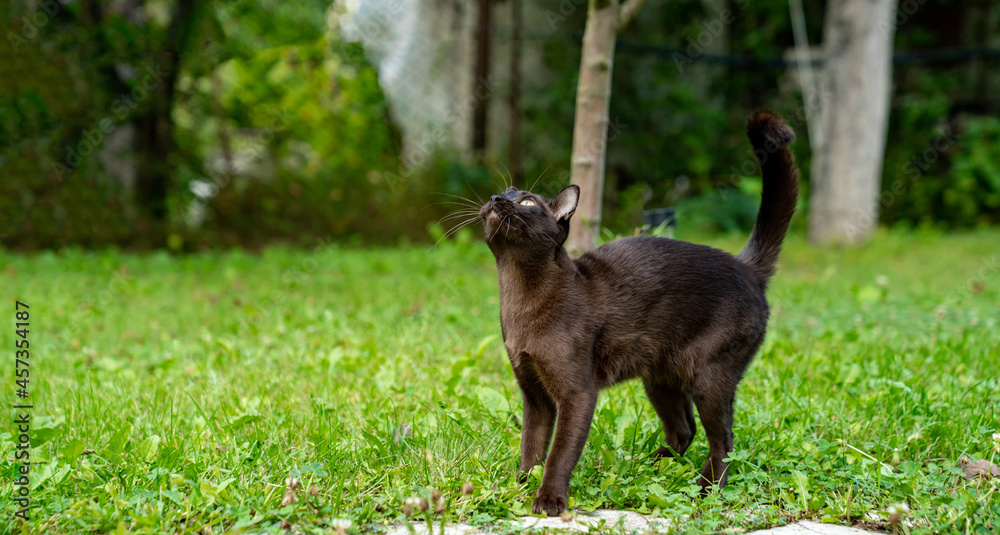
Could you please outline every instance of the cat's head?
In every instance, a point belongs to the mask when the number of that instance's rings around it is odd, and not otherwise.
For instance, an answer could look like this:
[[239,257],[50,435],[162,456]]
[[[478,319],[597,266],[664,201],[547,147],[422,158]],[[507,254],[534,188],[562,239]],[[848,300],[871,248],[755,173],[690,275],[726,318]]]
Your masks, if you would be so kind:
[[576,209],[579,199],[580,188],[575,185],[569,185],[551,199],[512,187],[498,195],[493,195],[480,210],[480,216],[484,225],[485,240],[495,255],[512,247],[525,252],[534,251],[543,252],[561,247],[569,235],[569,221]]

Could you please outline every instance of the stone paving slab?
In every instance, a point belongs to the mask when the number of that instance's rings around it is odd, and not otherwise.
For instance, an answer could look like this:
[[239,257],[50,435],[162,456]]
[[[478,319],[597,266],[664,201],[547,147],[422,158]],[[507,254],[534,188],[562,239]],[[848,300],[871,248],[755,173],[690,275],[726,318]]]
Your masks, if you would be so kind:
[[850,527],[829,524],[825,524],[808,521],[802,521],[795,524],[760,531],[752,532],[751,535],[866,535],[874,532],[872,532]]
[[[664,533],[669,526],[668,521],[630,511],[599,510],[592,512],[577,512],[569,523],[558,517],[523,517],[507,525],[514,530],[559,530],[582,533],[593,531],[604,533],[623,533],[627,534]],[[795,524],[752,532],[747,535],[866,535],[872,532],[850,527],[804,521]],[[485,535],[489,533],[467,524],[448,525],[443,532],[436,523],[429,532],[424,521],[411,522],[416,535]],[[388,527],[387,535],[410,535],[411,531],[405,524],[395,524]]]
[[602,528],[601,531],[613,531],[617,533],[626,533],[665,532],[669,525],[665,519],[658,519],[630,511],[598,510],[591,513],[585,512],[576,512],[571,521],[567,522],[558,517],[523,517],[518,521],[510,523],[512,528],[544,530],[545,529],[557,529],[586,532],[590,529]]

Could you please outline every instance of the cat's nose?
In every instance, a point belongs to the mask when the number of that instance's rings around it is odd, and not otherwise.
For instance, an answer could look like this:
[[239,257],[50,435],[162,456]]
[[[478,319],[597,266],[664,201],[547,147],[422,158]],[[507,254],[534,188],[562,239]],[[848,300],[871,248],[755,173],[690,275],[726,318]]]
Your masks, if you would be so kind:
[[501,195],[494,195],[490,198],[494,203],[498,203],[502,201],[507,200]]

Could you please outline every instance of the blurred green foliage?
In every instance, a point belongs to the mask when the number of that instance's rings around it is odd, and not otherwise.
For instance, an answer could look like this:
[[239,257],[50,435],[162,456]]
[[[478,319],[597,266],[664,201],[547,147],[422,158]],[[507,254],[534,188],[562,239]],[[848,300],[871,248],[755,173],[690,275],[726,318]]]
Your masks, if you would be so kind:
[[[428,239],[426,228],[454,209],[452,194],[473,199],[498,188],[506,155],[502,140],[478,163],[443,150],[414,170],[400,160],[401,141],[374,69],[358,44],[341,42],[335,22],[340,5],[318,0],[292,4],[238,0],[193,3],[186,25],[172,19],[185,0],[155,0],[132,12],[91,0],[74,3],[6,4],[0,11],[8,38],[0,67],[0,214],[0,244],[25,249],[67,246],[169,247],[183,251],[222,246],[258,246],[274,241],[311,244],[317,239],[387,242]],[[705,231],[741,231],[751,226],[758,201],[752,182],[757,168],[743,133],[745,117],[754,109],[767,106],[785,115],[800,134],[794,149],[808,182],[810,151],[797,77],[779,66],[714,63],[715,56],[781,58],[794,44],[785,0],[738,1],[667,0],[649,3],[620,37],[613,82],[604,226],[625,233],[641,223],[641,209],[677,205],[681,224]],[[989,61],[897,66],[883,178],[882,221],[889,224],[965,227],[1000,223],[1000,125],[990,93]],[[525,183],[548,195],[567,184],[581,31],[587,10],[576,9],[560,24],[526,20],[531,51],[542,50],[543,73],[527,72],[523,97]],[[127,169],[140,157],[131,150],[148,127],[161,94],[143,87],[171,42],[181,42],[168,116],[172,127],[169,148],[155,153],[158,164],[169,167],[167,239],[148,238],[149,217],[136,202]],[[897,50],[916,51],[986,43],[1000,20],[1000,8],[929,0],[897,22]],[[806,3],[806,22],[814,47],[822,37],[824,3]],[[803,225],[803,209],[794,224]]]
[[[400,135],[389,119],[388,108],[374,70],[358,44],[341,42],[336,32],[327,28],[328,2],[263,3],[238,1],[211,3],[193,13],[191,48],[182,52],[171,113],[174,153],[161,155],[173,170],[168,196],[169,234],[165,244],[142,241],[142,229],[147,222],[138,212],[126,182],[137,178],[121,178],[101,153],[115,137],[133,128],[132,136],[144,135],[135,122],[153,99],[141,88],[146,69],[161,69],[156,49],[168,26],[171,2],[151,2],[138,22],[111,13],[99,24],[93,24],[90,3],[60,6],[35,35],[11,54],[11,62],[0,62],[0,77],[15,81],[0,92],[0,168],[4,171],[0,211],[9,215],[0,230],[5,247],[38,248],[73,245],[164,246],[183,251],[215,246],[258,246],[275,241],[302,243],[362,236],[371,242],[426,238],[426,225],[411,222],[436,220],[450,210],[434,203],[446,198],[438,193],[462,194],[467,183],[489,180],[483,169],[456,169],[455,158],[443,153],[428,168],[413,170],[400,164]],[[38,13],[23,6],[5,7],[9,29],[20,35]],[[127,170],[132,159],[127,140],[125,150],[113,154]],[[95,56],[79,48],[104,45],[107,55]],[[128,111],[117,114],[124,101]]]

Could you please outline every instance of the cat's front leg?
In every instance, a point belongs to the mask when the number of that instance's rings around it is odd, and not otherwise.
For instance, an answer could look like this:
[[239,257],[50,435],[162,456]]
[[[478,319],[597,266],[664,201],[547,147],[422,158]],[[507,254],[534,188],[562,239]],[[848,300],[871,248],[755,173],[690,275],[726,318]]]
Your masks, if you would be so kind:
[[522,393],[523,407],[523,421],[522,425],[520,465],[518,471],[518,479],[521,483],[525,482],[531,469],[545,460],[556,417],[556,405],[532,369],[522,365],[521,370],[514,370]]
[[578,391],[569,392],[556,398],[557,409],[556,430],[551,452],[545,466],[542,484],[532,505],[532,512],[536,514],[546,514],[550,516],[557,516],[567,509],[567,500],[568,486],[572,472],[580,457],[588,436],[598,396],[598,389],[594,386]]

